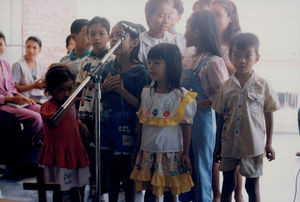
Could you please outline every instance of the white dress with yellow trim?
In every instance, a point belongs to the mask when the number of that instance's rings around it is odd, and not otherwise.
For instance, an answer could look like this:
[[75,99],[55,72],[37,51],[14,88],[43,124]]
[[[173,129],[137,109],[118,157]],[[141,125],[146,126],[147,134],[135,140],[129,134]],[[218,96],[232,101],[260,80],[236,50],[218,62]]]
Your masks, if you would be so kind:
[[174,90],[165,94],[154,93],[154,88],[148,87],[144,87],[141,97],[141,105],[138,112],[139,120],[143,125],[142,134],[141,147],[137,156],[135,168],[131,174],[131,179],[135,180],[137,190],[152,190],[153,194],[158,196],[163,194],[166,191],[170,191],[176,195],[189,191],[194,186],[191,177],[187,172],[186,168],[180,163],[180,160],[183,149],[183,141],[181,124],[192,124],[197,107],[195,99],[197,95],[196,93],[190,92],[183,88]]

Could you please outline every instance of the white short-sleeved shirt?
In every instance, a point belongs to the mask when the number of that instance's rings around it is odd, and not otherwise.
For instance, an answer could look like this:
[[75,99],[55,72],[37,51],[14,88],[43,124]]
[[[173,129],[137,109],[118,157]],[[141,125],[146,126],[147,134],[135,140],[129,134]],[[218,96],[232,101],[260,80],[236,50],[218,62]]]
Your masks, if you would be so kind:
[[[225,64],[223,59],[220,57],[216,56],[212,56],[207,63],[203,66],[199,72],[199,77],[201,85],[208,98],[211,102],[213,102],[221,85],[229,78],[228,72]],[[200,63],[208,56],[208,53],[204,53],[199,56],[197,56],[193,54],[184,56],[182,61],[183,69],[189,70],[193,70],[197,68]]]
[[160,43],[168,43],[172,44],[177,45],[180,50],[181,54],[184,55],[185,53],[186,48],[185,44],[185,40],[182,36],[178,35],[173,35],[166,31],[163,37],[158,39],[156,38],[152,38],[147,32],[143,32],[140,36],[140,48],[138,56],[139,60],[145,65],[147,64],[147,57],[148,53],[152,47]]
[[280,106],[276,95],[268,83],[262,78],[253,72],[253,73],[242,89],[238,79],[236,78],[235,73],[222,85],[212,106],[216,112],[223,115],[224,122],[222,132],[221,143],[222,141],[222,147],[221,156],[226,157],[240,158],[257,156],[264,153],[265,143],[265,125],[264,112],[272,112],[278,110]]
[[195,99],[197,94],[192,92],[188,92],[185,88],[181,88],[182,90],[177,89],[165,94],[154,93],[154,88],[145,87],[142,92],[141,99],[141,105],[138,113],[140,122],[143,126],[142,133],[141,150],[152,152],[176,152],[183,151],[183,141],[181,124],[192,124],[194,115],[196,114],[197,106]]

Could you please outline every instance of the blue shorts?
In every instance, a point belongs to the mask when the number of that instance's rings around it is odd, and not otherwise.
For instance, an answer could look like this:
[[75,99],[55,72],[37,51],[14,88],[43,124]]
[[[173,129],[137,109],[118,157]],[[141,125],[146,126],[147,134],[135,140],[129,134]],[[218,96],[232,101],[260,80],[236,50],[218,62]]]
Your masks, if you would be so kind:
[[128,111],[125,110],[123,114],[121,110],[116,112],[108,109],[101,112],[101,149],[108,150],[114,150],[116,155],[121,154],[131,154],[134,152],[135,140],[136,139],[135,134],[135,129],[138,123],[136,112]]

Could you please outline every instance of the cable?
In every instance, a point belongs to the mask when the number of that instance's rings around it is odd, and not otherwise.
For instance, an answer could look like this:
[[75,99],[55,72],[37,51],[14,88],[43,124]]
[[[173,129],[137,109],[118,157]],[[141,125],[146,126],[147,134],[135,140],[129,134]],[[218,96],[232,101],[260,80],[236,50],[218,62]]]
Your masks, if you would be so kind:
[[295,193],[294,197],[293,202],[296,202],[297,192],[297,191],[298,187],[297,189],[298,185],[297,187],[298,182],[298,178],[300,171],[300,169],[299,169],[296,176],[295,189]]

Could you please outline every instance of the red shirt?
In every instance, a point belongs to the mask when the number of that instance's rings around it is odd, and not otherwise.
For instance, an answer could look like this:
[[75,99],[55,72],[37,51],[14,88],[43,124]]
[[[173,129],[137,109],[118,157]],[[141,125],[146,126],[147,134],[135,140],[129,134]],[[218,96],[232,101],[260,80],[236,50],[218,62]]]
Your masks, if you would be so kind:
[[86,150],[83,145],[80,137],[79,128],[79,121],[76,113],[73,109],[69,109],[65,117],[62,121],[58,127],[54,128],[48,126],[46,122],[48,120],[53,116],[59,107],[57,103],[52,100],[50,100],[43,104],[40,111],[44,124],[44,142],[40,150],[38,162],[43,165],[49,166],[54,165],[61,167],[70,169],[77,168],[84,168],[89,166],[89,161],[88,156]]

